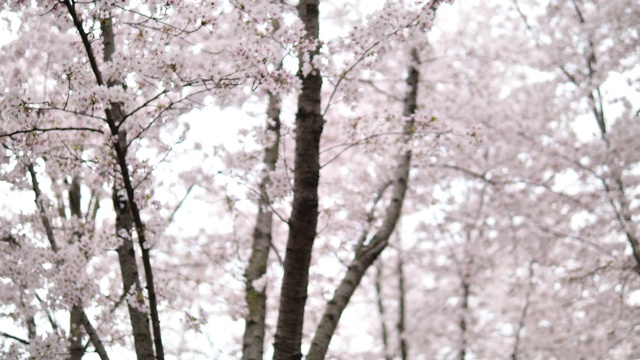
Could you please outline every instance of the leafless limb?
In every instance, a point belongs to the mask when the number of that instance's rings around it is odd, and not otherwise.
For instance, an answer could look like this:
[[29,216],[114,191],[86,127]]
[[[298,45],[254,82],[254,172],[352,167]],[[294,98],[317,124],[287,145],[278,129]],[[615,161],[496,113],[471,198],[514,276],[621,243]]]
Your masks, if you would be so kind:
[[0,331],[0,336],[14,340],[21,343],[25,345],[29,345],[30,343],[29,341],[13,335],[3,332]]
[[41,134],[46,132],[61,131],[83,131],[96,132],[101,134],[105,134],[102,130],[88,127],[61,127],[41,128],[36,127],[29,129],[18,130],[8,133],[0,134],[0,138],[9,137],[20,134],[27,134],[36,133]]

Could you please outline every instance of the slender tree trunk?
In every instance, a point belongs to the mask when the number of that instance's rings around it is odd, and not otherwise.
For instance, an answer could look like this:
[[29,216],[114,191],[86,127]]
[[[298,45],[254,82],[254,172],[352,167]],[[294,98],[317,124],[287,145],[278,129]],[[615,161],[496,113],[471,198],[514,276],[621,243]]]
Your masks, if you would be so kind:
[[[267,171],[260,184],[260,198],[258,202],[258,213],[253,235],[252,251],[245,274],[246,279],[245,286],[246,295],[245,299],[249,312],[246,318],[245,330],[243,340],[243,360],[262,360],[264,351],[265,324],[266,312],[266,284],[263,278],[266,274],[269,251],[272,239],[272,229],[273,213],[271,209],[271,201],[268,195],[267,186],[271,183],[268,172],[274,171],[278,158],[280,131],[280,101],[276,95],[269,94],[267,133],[267,141],[273,141],[266,146],[263,161]],[[262,284],[256,287],[255,281],[262,279]]]
[[[298,100],[298,110],[296,116],[296,138],[294,182],[294,196],[291,216],[289,220],[289,232],[284,262],[284,276],[281,288],[280,306],[274,346],[274,360],[294,360],[302,358],[301,347],[304,313],[307,296],[308,277],[313,245],[315,239],[318,213],[319,155],[320,140],[324,122],[321,113],[321,94],[322,80],[319,70],[313,69],[307,74],[302,74],[302,88]],[[317,43],[319,34],[319,0],[300,0],[298,7],[299,15],[305,27],[307,41]]]
[[[121,127],[125,118],[120,104],[111,103],[111,109],[105,109],[106,121],[112,136],[116,139],[113,144],[116,160],[122,179],[122,188],[126,196],[119,194],[114,187],[114,205],[118,216],[125,217],[115,222],[130,228],[126,218],[130,217],[135,228],[141,250],[153,330],[156,356],[156,360],[165,360],[160,328],[155,287],[150,259],[149,250],[146,244],[146,236],[139,209],[135,201],[135,191],[130,177],[126,155],[127,148],[126,133]],[[88,35],[83,26],[82,20],[77,14],[74,3],[70,0],[62,0],[79,34],[97,84],[101,86],[122,86],[121,81],[112,79],[105,81],[99,68],[97,60]],[[130,318],[135,327],[139,327],[141,331],[137,333],[134,327],[134,337],[138,359],[153,359],[153,346],[148,346],[151,338],[146,336],[147,330],[141,329],[148,326],[148,322],[144,320],[135,318],[130,311]],[[111,18],[100,19],[104,52],[104,61],[109,62],[115,51],[115,42]],[[122,271],[123,275],[135,267],[137,272],[137,266],[135,262],[127,261],[126,268]],[[128,254],[129,260],[134,251],[132,246],[119,251]],[[125,291],[131,291],[125,285]],[[119,185],[116,178],[115,185]],[[141,293],[136,294],[141,297]]]
[[525,297],[525,301],[523,305],[518,323],[518,327],[515,333],[514,345],[511,356],[511,360],[517,360],[520,349],[520,345],[523,333],[525,329],[525,322],[528,312],[530,300],[534,285],[533,281],[534,273],[534,265],[535,261],[529,261],[529,280],[527,289]]
[[[149,314],[144,310],[145,304],[142,287],[140,282],[137,261],[131,237],[134,226],[134,219],[130,201],[128,201],[124,184],[130,179],[128,175],[121,171],[122,184],[116,176],[113,191],[113,203],[116,214],[116,234],[122,243],[117,250],[123,284],[123,291],[133,297],[127,303],[134,339],[136,354],[138,359],[154,359],[153,341],[149,327]],[[111,18],[101,19],[102,38],[104,47],[104,62],[110,61],[115,51],[115,41]],[[116,130],[118,150],[116,156],[126,158],[127,146],[127,135],[125,131]],[[111,120],[115,124],[123,124],[123,113],[119,104],[111,104]],[[115,80],[107,80],[107,87],[122,86],[122,82]]]
[[120,267],[124,293],[133,296],[126,301],[129,313],[129,317],[132,329],[136,354],[138,359],[144,359],[153,360],[154,356],[152,338],[149,326],[149,318],[148,314],[144,309],[145,305],[133,243],[131,239],[131,233],[133,226],[133,221],[127,200],[123,200],[122,191],[114,184],[113,195],[113,202],[116,213],[116,233],[121,243],[117,250],[118,258]]
[[462,284],[461,282],[462,292],[462,308],[459,326],[460,326],[461,338],[461,342],[459,354],[459,360],[465,360],[466,358],[468,344],[467,343],[467,328],[468,326],[467,321],[469,302],[469,296],[470,286],[466,278],[463,274]]
[[[145,245],[146,241],[146,235],[138,207],[135,201],[134,188],[131,179],[126,158],[128,144],[125,130],[121,128],[125,120],[124,114],[120,104],[111,103],[111,109],[105,110],[112,135],[118,139],[114,144],[114,148],[123,182],[123,188],[128,209],[137,235],[142,258],[147,290],[153,335],[153,342],[155,346],[156,360],[164,360],[164,349],[162,341],[158,308],[149,247]],[[104,61],[108,63],[115,52],[115,41],[111,18],[101,19],[104,50]],[[141,347],[144,347],[144,353],[138,353],[138,359],[153,355],[153,347],[146,344],[146,335],[148,331],[148,320],[143,323],[136,323],[140,330]],[[121,80],[111,79],[106,82],[107,87],[123,86]],[[140,301],[142,301],[142,292],[139,291]],[[100,83],[101,76],[96,76]],[[133,267],[135,261],[128,265]],[[113,196],[119,196],[116,191]],[[129,252],[134,251],[132,246],[130,251]]]
[[[85,351],[83,343],[81,327],[82,327],[82,310],[79,306],[75,306],[70,310],[69,337],[69,360],[80,360],[83,356]],[[81,190],[78,177],[73,177],[73,178],[68,191],[70,212],[72,217],[76,217],[78,220],[82,219],[81,202]],[[82,235],[76,231],[73,235],[72,241],[74,241]]]
[[[346,273],[327,306],[315,333],[310,350],[306,359],[311,360],[323,360],[327,353],[329,344],[342,314],[365,273],[386,247],[399,219],[408,184],[412,150],[406,150],[400,157],[394,175],[392,196],[386,211],[385,217],[382,225],[366,246],[362,244],[358,249]],[[410,90],[405,99],[404,116],[411,117],[417,109],[417,94],[419,78],[419,73],[417,67],[417,51],[413,50],[412,55],[414,63],[410,67],[407,81]],[[413,133],[414,121],[410,119],[405,125],[404,130],[405,142],[409,141]]]
[[382,263],[380,259],[376,263],[375,289],[376,291],[377,308],[380,316],[381,330],[381,334],[383,345],[384,354],[385,360],[391,360],[392,357],[388,342],[388,331],[385,320],[385,312],[386,314],[384,303],[382,297],[382,283],[381,278],[382,268]]
[[397,327],[399,339],[400,351],[402,360],[408,360],[408,344],[406,339],[405,318],[406,311],[405,308],[405,293],[404,274],[402,254],[400,253],[398,257],[397,269],[398,275],[398,299],[399,303],[398,314],[398,320]]

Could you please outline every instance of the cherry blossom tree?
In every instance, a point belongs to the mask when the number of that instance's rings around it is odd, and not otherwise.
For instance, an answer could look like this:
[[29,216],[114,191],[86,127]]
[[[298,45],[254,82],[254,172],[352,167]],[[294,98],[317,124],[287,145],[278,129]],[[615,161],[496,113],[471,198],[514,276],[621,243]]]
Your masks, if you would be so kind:
[[[315,359],[634,358],[638,356],[638,179],[638,4],[634,1],[462,1],[447,7],[440,1],[341,2],[328,0],[272,1],[13,1],[4,3],[0,17],[12,39],[0,45],[0,128],[1,158],[0,263],[0,353],[6,358],[172,358]],[[242,112],[252,125],[242,125],[237,137],[214,145],[211,139],[229,125],[238,126]],[[211,118],[205,131],[198,129],[197,115]]]

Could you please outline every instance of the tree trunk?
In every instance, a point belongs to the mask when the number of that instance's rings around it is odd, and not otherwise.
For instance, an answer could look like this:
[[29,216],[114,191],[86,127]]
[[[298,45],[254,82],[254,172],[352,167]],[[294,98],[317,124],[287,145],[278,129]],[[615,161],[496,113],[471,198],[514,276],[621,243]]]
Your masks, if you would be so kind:
[[[112,131],[112,135],[117,136],[117,141],[114,145],[122,179],[122,185],[117,177],[114,181],[113,196],[113,203],[116,214],[116,233],[122,243],[117,250],[123,284],[123,289],[126,294],[132,295],[132,299],[128,299],[127,304],[133,332],[136,354],[138,359],[154,359],[153,341],[149,327],[149,317],[144,308],[145,303],[142,288],[140,282],[136,257],[131,236],[135,221],[132,206],[133,200],[128,198],[129,192],[125,184],[130,181],[126,164],[121,161],[126,158],[127,146],[126,132],[118,129],[124,120],[122,109],[119,104],[112,103],[108,116],[109,125]],[[115,40],[111,18],[101,19],[102,38],[104,47],[104,61],[109,62],[115,52]],[[113,79],[107,81],[106,85],[110,87],[117,86],[123,86],[121,82]],[[148,289],[153,284],[147,284]]]
[[116,233],[121,242],[117,249],[118,258],[120,267],[124,293],[132,296],[132,298],[126,300],[131,324],[136,354],[138,359],[154,359],[154,355],[151,334],[149,326],[149,317],[147,313],[144,309],[145,305],[142,287],[139,278],[139,274],[131,233],[133,226],[133,221],[127,200],[123,200],[122,191],[114,184],[113,195],[113,203],[116,214]]
[[398,277],[398,294],[399,298],[398,319],[397,327],[399,339],[400,351],[402,360],[408,360],[408,346],[406,338],[405,330],[405,293],[404,274],[402,254],[399,251],[397,267]]
[[377,308],[380,316],[381,330],[381,334],[383,346],[385,360],[392,360],[392,357],[388,342],[388,332],[385,320],[385,313],[386,313],[382,296],[382,284],[381,279],[382,267],[382,263],[379,259],[376,264],[375,288],[376,292]]
[[466,358],[468,344],[467,343],[467,327],[468,329],[467,319],[469,308],[469,302],[470,286],[467,280],[467,276],[463,274],[463,278],[461,284],[463,294],[462,295],[462,308],[459,326],[460,326],[461,338],[461,342],[459,354],[459,360],[465,360]]
[[260,184],[260,197],[258,201],[258,213],[253,235],[252,251],[245,274],[246,279],[245,286],[246,294],[245,298],[249,313],[246,318],[245,332],[243,338],[243,360],[262,360],[264,351],[265,324],[266,312],[266,285],[264,278],[261,285],[256,287],[254,282],[265,277],[267,269],[267,264],[272,238],[272,227],[273,213],[271,209],[271,203],[267,191],[267,186],[271,183],[268,172],[274,171],[278,158],[280,131],[280,101],[276,95],[269,94],[267,133],[267,141],[273,141],[266,146],[263,161],[267,171]]
[[[359,247],[346,273],[327,306],[314,336],[311,347],[306,359],[311,360],[323,360],[326,355],[330,341],[335,332],[340,318],[365,273],[386,247],[399,219],[407,188],[412,154],[410,150],[406,150],[400,157],[394,175],[394,180],[391,200],[387,207],[385,217],[382,225],[367,245],[363,245]],[[410,90],[405,99],[404,115],[410,117],[417,110],[417,94],[419,75],[417,64],[411,64],[407,81]],[[413,133],[414,121],[408,120],[404,128],[405,143],[409,141]],[[412,54],[413,60],[417,62],[417,51],[413,50]]]
[[[81,327],[82,327],[82,310],[79,306],[75,306],[70,310],[69,337],[69,346],[70,360],[80,360],[84,354],[84,350]],[[71,217],[76,217],[79,221],[82,217],[81,204],[81,190],[78,177],[74,177],[71,183],[68,191],[69,201],[69,206]],[[78,238],[82,235],[78,232],[74,232],[73,237]],[[71,241],[76,241],[72,237]]]
[[528,310],[530,305],[530,301],[534,286],[534,265],[535,261],[531,260],[528,267],[529,273],[529,279],[525,297],[525,301],[523,305],[515,334],[514,344],[511,356],[511,360],[518,360],[518,355],[520,351],[520,345],[521,341],[525,328],[525,324],[526,318],[528,314]]
[[[321,113],[321,94],[322,80],[319,70],[313,69],[307,74],[299,73],[302,78],[302,88],[298,100],[298,110],[296,116],[296,138],[294,182],[294,196],[291,217],[289,221],[289,232],[284,262],[284,276],[281,288],[280,306],[274,346],[274,360],[289,360],[302,359],[301,347],[304,313],[307,296],[308,277],[313,245],[316,235],[318,211],[319,153],[320,140],[323,128],[323,119]],[[319,0],[301,0],[298,7],[299,15],[306,28],[306,41],[317,43],[319,32]],[[316,47],[315,53],[311,55],[311,63],[318,50]]]

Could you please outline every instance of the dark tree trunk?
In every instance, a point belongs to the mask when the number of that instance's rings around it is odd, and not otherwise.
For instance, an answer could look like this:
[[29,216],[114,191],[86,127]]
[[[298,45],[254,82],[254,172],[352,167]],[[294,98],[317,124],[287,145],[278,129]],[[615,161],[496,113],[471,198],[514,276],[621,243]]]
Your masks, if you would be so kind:
[[126,301],[133,335],[136,354],[138,359],[146,359],[150,360],[154,359],[153,344],[149,324],[149,317],[147,313],[141,310],[145,306],[133,242],[131,239],[131,233],[133,226],[133,221],[128,204],[118,186],[114,185],[113,194],[113,203],[116,214],[116,233],[121,242],[117,249],[118,258],[120,267],[123,286],[123,292],[133,296],[130,300]]
[[[84,354],[84,348],[81,329],[82,325],[82,309],[78,306],[74,306],[70,311],[70,322],[69,326],[70,330],[69,345],[70,360],[80,360]],[[71,183],[68,191],[69,199],[69,208],[72,217],[76,217],[79,221],[82,217],[81,204],[81,189],[78,177],[74,177]],[[74,232],[74,238],[78,237],[82,234],[78,232]],[[71,241],[76,241],[72,237]]]
[[[298,100],[298,110],[296,116],[296,138],[294,182],[294,196],[284,263],[284,276],[281,289],[279,313],[274,345],[275,349],[274,360],[293,360],[302,358],[301,347],[304,313],[307,296],[308,277],[313,245],[315,239],[318,213],[319,153],[320,140],[323,128],[323,119],[321,113],[321,95],[322,79],[319,71],[313,69],[309,74],[302,75],[302,88]],[[300,18],[304,24],[308,41],[317,42],[319,33],[319,0],[300,0],[298,9]]]

